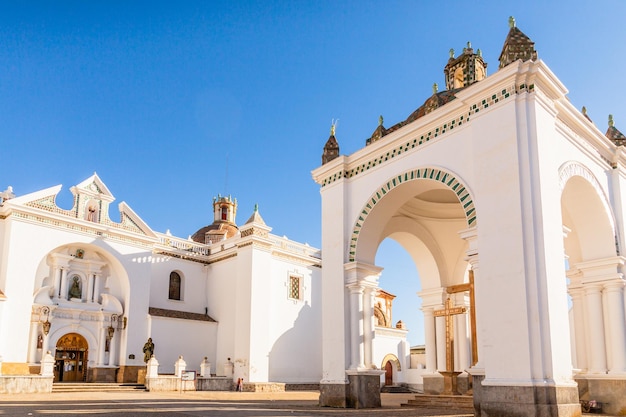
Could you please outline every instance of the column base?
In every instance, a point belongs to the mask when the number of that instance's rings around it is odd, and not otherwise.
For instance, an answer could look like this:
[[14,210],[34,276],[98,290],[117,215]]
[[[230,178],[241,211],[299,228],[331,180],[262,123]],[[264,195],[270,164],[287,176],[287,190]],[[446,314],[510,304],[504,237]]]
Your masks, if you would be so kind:
[[[485,417],[490,416],[507,417],[580,417],[581,413],[578,394],[578,388],[574,386],[499,386],[484,385],[480,386],[478,415]],[[477,404],[475,399],[475,410]],[[473,394],[476,396],[476,389]]]
[[599,377],[578,375],[574,378],[578,385],[580,400],[589,401],[593,400],[601,404],[602,409],[602,413],[613,415],[623,415],[626,411],[626,397],[623,392],[626,392],[626,377],[621,377],[609,376]]
[[446,395],[461,395],[460,394],[457,388],[457,377],[463,372],[453,371],[439,371],[444,378],[443,383],[444,383],[442,395]]
[[320,383],[320,406],[361,409],[366,408],[377,408],[381,407],[381,402],[380,391],[381,387],[380,378],[384,371],[374,370],[361,371],[351,370],[346,371],[348,382],[347,384],[337,383]]

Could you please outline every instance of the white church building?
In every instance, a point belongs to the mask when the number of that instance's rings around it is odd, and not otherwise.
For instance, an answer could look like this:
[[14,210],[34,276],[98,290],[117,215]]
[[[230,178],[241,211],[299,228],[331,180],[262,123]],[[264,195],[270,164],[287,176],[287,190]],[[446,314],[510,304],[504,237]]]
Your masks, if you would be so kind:
[[[322,214],[322,251],[272,234],[256,208],[245,223],[236,225],[236,200],[220,196],[214,200],[213,221],[187,239],[153,231],[126,203],[119,203],[120,221],[108,217],[114,196],[96,174],[71,188],[75,201],[68,211],[54,204],[60,186],[16,197],[10,188],[0,196],[0,392],[51,390],[52,381],[143,381],[146,377],[144,346],[151,337],[160,374],[172,374],[176,360],[183,355],[189,370],[210,363],[207,375],[243,380],[250,389],[273,383],[319,387],[321,406],[366,408],[380,406],[380,386],[400,384],[432,394],[472,394],[476,416],[579,416],[580,400],[601,402],[610,414],[626,409],[626,298],[624,277],[626,238],[626,139],[610,119],[606,132],[569,102],[566,88],[538,55],[531,40],[512,21],[499,60],[499,68],[488,76],[481,52],[468,44],[460,54],[451,50],[444,69],[446,89],[433,88],[433,94],[404,120],[386,128],[382,117],[364,147],[350,155],[341,155],[334,128],[323,150],[322,165],[311,173],[320,187]],[[393,297],[378,286],[386,265],[375,265],[377,248],[385,238],[395,239],[409,253],[419,271],[426,346],[424,369],[412,369],[405,328],[391,316]]]

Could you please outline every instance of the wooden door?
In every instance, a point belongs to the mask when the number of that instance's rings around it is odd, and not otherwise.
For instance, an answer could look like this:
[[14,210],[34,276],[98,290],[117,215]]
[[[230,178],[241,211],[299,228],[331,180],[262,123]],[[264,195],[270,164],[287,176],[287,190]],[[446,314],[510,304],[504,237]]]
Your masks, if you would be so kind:
[[86,380],[87,373],[88,345],[85,339],[80,335],[76,333],[70,333],[61,337],[57,343],[55,355],[55,381],[60,382],[82,382]]
[[393,365],[392,367],[391,361],[387,361],[387,362],[385,366],[385,385],[390,386],[388,385],[393,385]]

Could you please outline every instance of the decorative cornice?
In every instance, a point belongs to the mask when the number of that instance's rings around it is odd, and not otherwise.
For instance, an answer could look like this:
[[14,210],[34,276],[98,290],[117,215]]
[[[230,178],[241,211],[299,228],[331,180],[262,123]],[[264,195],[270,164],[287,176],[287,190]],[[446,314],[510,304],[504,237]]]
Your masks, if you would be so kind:
[[517,85],[513,84],[493,91],[487,94],[480,100],[470,105],[464,110],[455,114],[445,122],[441,122],[437,125],[414,135],[412,139],[405,141],[391,149],[386,148],[381,150],[379,154],[370,157],[365,161],[353,168],[347,169],[341,169],[330,174],[318,181],[322,187],[344,178],[352,178],[405,153],[414,151],[414,149],[431,142],[437,141],[447,133],[465,124],[470,122],[471,118],[478,113],[519,94],[526,93],[532,93],[536,90],[534,84],[521,83]]

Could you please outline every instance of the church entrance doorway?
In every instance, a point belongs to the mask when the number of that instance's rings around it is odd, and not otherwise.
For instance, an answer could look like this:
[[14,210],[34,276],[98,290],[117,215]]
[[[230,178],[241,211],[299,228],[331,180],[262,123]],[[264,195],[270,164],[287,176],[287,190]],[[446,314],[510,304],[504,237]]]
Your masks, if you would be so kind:
[[84,337],[76,333],[68,333],[59,339],[56,346],[55,358],[54,379],[55,382],[82,382],[86,380],[87,372],[88,348],[88,344]]
[[393,385],[393,367],[390,361],[388,361],[385,366],[385,385],[388,386]]

